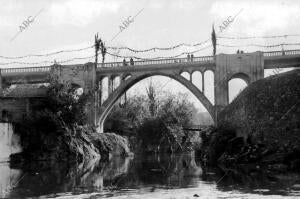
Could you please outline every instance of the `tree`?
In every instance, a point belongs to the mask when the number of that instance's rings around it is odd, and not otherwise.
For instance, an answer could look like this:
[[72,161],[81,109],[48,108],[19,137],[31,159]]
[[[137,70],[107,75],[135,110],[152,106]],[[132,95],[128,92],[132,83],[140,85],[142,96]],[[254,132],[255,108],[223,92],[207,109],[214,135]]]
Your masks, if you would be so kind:
[[50,77],[50,84],[47,89],[47,96],[39,104],[39,106],[35,106],[32,114],[28,117],[24,118],[24,120],[16,124],[16,132],[20,135],[23,152],[29,154],[35,158],[40,158],[48,155],[45,154],[50,154],[54,156],[60,156],[69,157],[70,153],[72,152],[78,153],[77,149],[75,145],[80,141],[77,138],[88,132],[83,130],[83,126],[86,122],[86,113],[85,109],[88,98],[88,94],[80,94],[78,91],[78,86],[71,84],[62,84],[54,77]]
[[211,37],[213,48],[213,56],[217,55],[216,54],[216,46],[217,42],[216,35],[214,27],[214,26],[213,24],[212,29]]
[[64,84],[60,83],[56,78],[52,78],[49,85],[47,93],[47,100],[44,106],[44,110],[48,110],[54,114],[59,118],[66,124],[70,126],[70,125],[77,124],[81,125],[85,124],[86,120],[86,112],[85,110],[88,98],[88,94],[78,93],[79,86],[72,84]]
[[107,52],[107,48],[105,47],[105,43],[101,40],[102,39],[98,37],[98,32],[95,36],[95,63],[97,66],[98,60],[98,53],[99,49],[101,51],[102,59],[102,65],[103,65],[105,60],[105,56]]
[[177,150],[181,150],[181,144],[185,135],[182,129],[183,126],[188,126],[192,124],[194,120],[194,116],[198,112],[193,103],[188,101],[188,95],[184,93],[176,94],[166,92],[159,95],[159,90],[151,81],[146,90],[146,95],[130,97],[126,106],[121,107],[117,105],[114,106],[112,111],[108,117],[105,124],[105,129],[123,135],[131,137],[135,137],[138,142],[133,144],[136,146],[141,143],[144,149],[149,148],[158,151],[164,151],[173,152]]
[[105,123],[104,129],[108,132],[114,132],[120,134],[129,136],[136,133],[133,131],[138,128],[141,124],[144,119],[144,118],[149,116],[149,111],[146,107],[147,102],[145,96],[133,96],[128,99],[127,104],[126,106],[122,106],[118,104],[116,104],[113,108],[111,112],[108,116]]
[[154,117],[156,115],[158,106],[157,96],[157,92],[154,87],[154,86],[151,81],[149,85],[148,86],[147,88],[146,86],[146,91],[148,99],[148,100],[149,106],[148,104],[149,111],[152,117]]

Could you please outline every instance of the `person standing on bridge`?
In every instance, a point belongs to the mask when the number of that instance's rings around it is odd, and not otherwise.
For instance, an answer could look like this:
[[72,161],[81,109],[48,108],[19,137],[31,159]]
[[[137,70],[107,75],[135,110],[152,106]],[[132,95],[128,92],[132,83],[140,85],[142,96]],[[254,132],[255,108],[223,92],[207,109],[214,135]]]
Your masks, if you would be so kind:
[[133,66],[134,64],[133,58],[130,58],[130,65]]
[[194,55],[192,53],[190,58],[191,62],[193,62]]
[[284,44],[281,44],[282,50],[282,55],[284,56],[285,55],[285,51],[283,45]]
[[123,60],[123,66],[127,66],[127,63],[125,57]]
[[187,62],[190,62],[190,54],[187,54]]

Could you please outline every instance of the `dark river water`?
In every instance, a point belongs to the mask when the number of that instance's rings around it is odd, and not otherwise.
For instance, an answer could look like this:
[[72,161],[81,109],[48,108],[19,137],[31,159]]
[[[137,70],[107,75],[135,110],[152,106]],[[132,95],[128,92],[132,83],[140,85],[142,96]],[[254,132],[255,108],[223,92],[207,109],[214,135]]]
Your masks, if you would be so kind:
[[157,199],[164,198],[168,199],[181,198],[185,199],[192,198],[284,198],[300,198],[300,178],[299,174],[291,173],[270,173],[263,171],[259,172],[246,168],[238,170],[205,167],[195,158],[193,154],[179,154],[181,155],[145,156],[137,156],[129,158],[114,157],[107,163],[103,163],[96,160],[77,165],[75,164],[58,164],[52,165],[42,162],[19,166],[10,165],[7,163],[0,163],[0,197],[5,198],[91,198],[114,198],[123,199],[127,198],[140,199],[152,198]]

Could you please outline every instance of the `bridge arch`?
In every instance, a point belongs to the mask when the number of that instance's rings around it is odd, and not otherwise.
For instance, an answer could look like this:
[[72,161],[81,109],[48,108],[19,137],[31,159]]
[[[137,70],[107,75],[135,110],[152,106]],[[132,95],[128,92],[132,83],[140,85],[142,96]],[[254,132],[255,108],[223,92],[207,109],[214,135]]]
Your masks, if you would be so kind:
[[190,78],[191,74],[187,71],[182,71],[180,74],[180,75],[190,81]]
[[116,101],[129,89],[134,85],[140,81],[146,78],[157,75],[171,78],[177,81],[183,85],[196,96],[196,97],[203,105],[207,110],[215,122],[216,120],[215,113],[215,109],[213,105],[211,103],[199,89],[191,82],[184,77],[179,74],[160,72],[153,72],[149,73],[137,74],[131,76],[131,77],[124,81],[122,85],[121,85],[113,92],[111,94],[103,103],[101,107],[98,112],[98,119],[97,117],[98,125],[98,130],[99,132],[103,132],[104,123],[106,118],[107,117]]
[[248,74],[242,73],[236,73],[232,75],[230,75],[228,80],[227,83],[228,94],[227,97],[229,103],[231,103],[246,87],[250,84],[251,80],[251,79]]
[[198,70],[194,70],[191,74],[191,81],[199,90],[203,92],[202,83],[203,85],[204,79],[203,81],[203,76],[202,72]]
[[209,99],[212,104],[215,104],[215,74],[213,70],[208,69],[206,70],[205,70],[202,77],[204,81],[203,82],[204,85],[203,88],[204,89],[203,92],[208,99]]
[[227,82],[228,82],[233,79],[238,78],[244,80],[247,84],[248,85],[249,85],[251,81],[250,76],[244,73],[236,73],[234,74],[229,77]]

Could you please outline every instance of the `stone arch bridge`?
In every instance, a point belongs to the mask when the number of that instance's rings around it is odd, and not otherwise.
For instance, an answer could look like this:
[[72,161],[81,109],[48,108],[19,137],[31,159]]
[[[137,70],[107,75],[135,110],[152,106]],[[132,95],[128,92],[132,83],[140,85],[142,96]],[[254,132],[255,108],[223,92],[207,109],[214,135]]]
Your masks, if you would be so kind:
[[[97,126],[99,132],[103,132],[104,123],[106,118],[116,101],[130,88],[142,79],[157,75],[165,76],[174,79],[182,84],[196,96],[198,100],[202,103],[217,124],[218,114],[225,106],[229,104],[228,87],[228,82],[234,78],[240,78],[249,84],[258,80],[264,78],[264,69],[284,68],[293,67],[300,67],[300,50],[291,50],[289,51],[258,52],[239,54],[219,54],[215,56],[194,57],[192,61],[185,58],[167,59],[139,61],[135,61],[134,65],[124,66],[122,62],[107,63],[95,65],[94,63],[90,63],[75,65],[56,65],[45,67],[15,68],[5,69],[0,69],[0,96],[3,89],[13,84],[40,83],[44,83],[49,81],[49,74],[56,74],[61,83],[71,83],[76,84],[83,88],[83,92],[88,92],[93,94],[88,105],[88,123]],[[203,76],[206,71],[212,71],[214,75],[214,89],[215,101],[211,102],[204,94],[205,83]],[[195,71],[202,73],[202,88],[198,88],[192,81],[192,75]],[[108,97],[103,100],[103,79],[108,78]],[[186,71],[190,76],[189,80],[181,75]],[[119,79],[119,85],[115,85],[117,76]],[[4,95],[0,99],[5,99]]]

